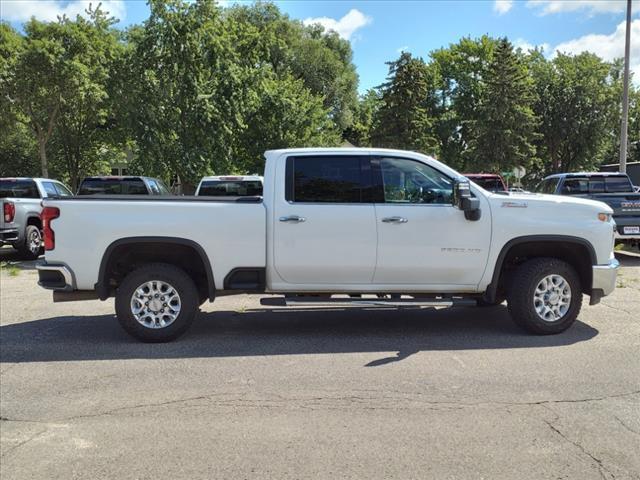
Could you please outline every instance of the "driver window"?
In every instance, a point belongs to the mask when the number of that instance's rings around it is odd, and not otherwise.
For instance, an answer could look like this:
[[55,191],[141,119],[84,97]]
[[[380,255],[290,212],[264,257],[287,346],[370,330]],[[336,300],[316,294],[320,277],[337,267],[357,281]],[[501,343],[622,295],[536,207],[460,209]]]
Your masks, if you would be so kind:
[[419,161],[397,158],[380,158],[379,162],[384,190],[385,203],[437,204],[444,204],[451,205],[453,198],[453,180],[437,170]]

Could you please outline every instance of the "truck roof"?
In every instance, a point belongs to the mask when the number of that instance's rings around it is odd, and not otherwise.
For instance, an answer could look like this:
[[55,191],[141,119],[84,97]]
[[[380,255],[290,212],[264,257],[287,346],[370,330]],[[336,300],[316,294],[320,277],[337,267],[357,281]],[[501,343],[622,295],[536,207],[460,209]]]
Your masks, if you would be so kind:
[[88,176],[83,178],[82,181],[89,180],[119,180],[140,179],[155,179],[154,177],[150,177],[139,175],[127,175],[123,176],[105,175],[99,175],[95,176]]
[[621,176],[628,177],[627,173],[617,172],[571,172],[569,173],[561,173],[550,175],[544,178],[552,178],[573,177],[596,176],[610,177],[611,176]]
[[2,177],[0,180],[7,181],[22,181],[26,180],[41,181],[53,181],[61,183],[63,183],[59,180],[47,178],[33,177]]
[[264,154],[301,153],[326,153],[330,152],[341,153],[352,153],[356,154],[369,153],[392,154],[405,156],[409,153],[415,153],[419,155],[428,156],[417,152],[408,152],[407,150],[387,149],[383,148],[353,147],[307,147],[303,148],[295,148],[281,149],[267,150]]
[[470,177],[489,178],[502,178],[501,175],[497,174],[479,173],[463,173],[462,175],[467,177],[472,176]]
[[219,176],[206,176],[201,179],[201,181],[262,181],[264,177],[257,175],[221,175]]

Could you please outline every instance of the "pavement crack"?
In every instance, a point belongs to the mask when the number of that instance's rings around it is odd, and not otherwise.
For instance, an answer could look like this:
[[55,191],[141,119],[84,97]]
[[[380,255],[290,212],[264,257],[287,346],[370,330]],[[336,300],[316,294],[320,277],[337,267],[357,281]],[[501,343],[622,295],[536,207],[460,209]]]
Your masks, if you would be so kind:
[[550,421],[546,420],[542,420],[549,426],[549,428],[567,442],[573,445],[577,448],[586,456],[594,462],[598,469],[600,474],[603,479],[608,480],[608,478],[605,474],[605,472],[609,474],[611,478],[615,478],[615,474],[608,469],[603,463],[603,461],[588,451],[584,446],[568,437],[558,428]]
[[640,435],[640,432],[628,426],[625,422],[621,420],[618,416],[614,415],[614,417],[619,424],[624,428],[630,432],[636,434],[636,435]]
[[16,450],[21,447],[32,441],[43,434],[47,432],[48,429],[45,428],[45,429],[35,433],[25,440],[12,447],[0,455],[0,458],[4,458],[8,455]]
[[631,316],[634,315],[630,312],[624,309],[617,307],[616,307],[605,302],[601,301],[600,304],[610,309],[612,309],[626,314]]
[[[549,399],[526,402],[483,401],[479,402],[469,402],[450,400],[429,400],[421,398],[424,394],[416,392],[366,392],[370,395],[347,395],[335,396],[317,395],[305,397],[288,397],[277,394],[272,394],[265,398],[250,398],[239,392],[205,394],[157,402],[141,403],[119,407],[99,412],[76,415],[50,420],[53,421],[72,421],[82,419],[113,415],[140,409],[165,407],[179,405],[192,402],[212,402],[222,407],[267,408],[280,408],[288,406],[296,406],[300,408],[332,408],[341,403],[357,408],[394,409],[403,408],[458,409],[465,408],[498,406],[502,407],[535,406],[547,407],[554,404],[596,402],[614,398],[620,398],[640,394],[640,390],[597,397],[571,399]],[[13,419],[0,417],[0,421],[43,423],[51,422],[27,419]],[[402,407],[399,403],[403,401],[414,404]],[[372,405],[372,402],[379,402],[379,405]],[[381,396],[375,393],[388,393]]]

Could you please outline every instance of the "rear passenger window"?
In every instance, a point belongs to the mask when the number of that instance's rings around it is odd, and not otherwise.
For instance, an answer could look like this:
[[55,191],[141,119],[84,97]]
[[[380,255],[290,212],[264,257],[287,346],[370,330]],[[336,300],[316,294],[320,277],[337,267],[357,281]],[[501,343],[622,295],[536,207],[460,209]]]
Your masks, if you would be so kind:
[[17,179],[0,179],[0,198],[8,197],[13,198],[40,198],[40,196],[36,184],[33,180]]
[[362,167],[368,167],[368,157],[360,156],[302,156],[300,157],[288,157],[286,167],[286,188],[285,197],[287,201],[310,203],[361,203],[363,199],[363,191],[370,183],[370,173],[368,173],[368,179],[363,182]]

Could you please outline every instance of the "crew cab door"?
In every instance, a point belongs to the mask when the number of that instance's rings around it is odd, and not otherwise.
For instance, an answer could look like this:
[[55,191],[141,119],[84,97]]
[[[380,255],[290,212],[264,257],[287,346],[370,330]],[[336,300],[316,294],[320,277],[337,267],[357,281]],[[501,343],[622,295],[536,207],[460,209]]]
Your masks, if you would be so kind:
[[372,157],[373,182],[381,187],[375,206],[378,235],[378,252],[374,283],[386,285],[401,284],[440,286],[445,290],[447,285],[466,286],[472,289],[480,282],[487,262],[491,233],[491,215],[487,200],[481,197],[482,216],[478,221],[467,221],[463,212],[453,205],[453,179],[431,166],[414,159],[395,157]]
[[377,237],[375,211],[370,197],[371,173],[368,155],[340,154],[315,154],[291,156],[279,163],[276,178],[286,180],[275,187],[273,221],[273,253],[275,271],[286,284],[313,285],[370,284],[375,270]]

